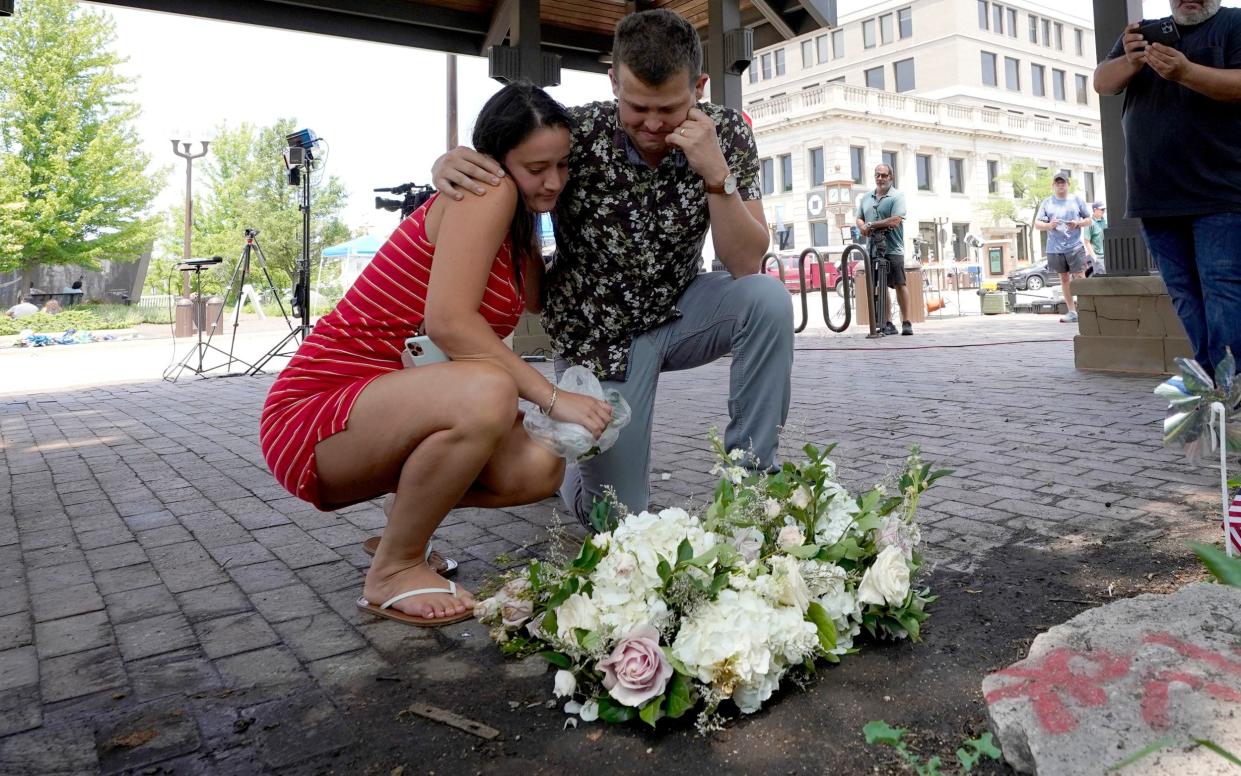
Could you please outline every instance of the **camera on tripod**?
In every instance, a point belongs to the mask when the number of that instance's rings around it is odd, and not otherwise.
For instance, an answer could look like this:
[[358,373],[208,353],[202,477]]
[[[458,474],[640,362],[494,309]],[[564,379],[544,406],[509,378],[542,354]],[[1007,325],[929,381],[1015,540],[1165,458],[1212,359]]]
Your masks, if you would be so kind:
[[249,228],[244,228],[244,236],[247,238],[253,238],[257,237],[259,233],[259,229]]
[[434,188],[428,184],[419,185],[411,182],[388,188],[375,188],[375,192],[403,195],[401,200],[379,197],[375,197],[375,208],[390,211],[400,211],[402,220],[423,205],[434,193]]

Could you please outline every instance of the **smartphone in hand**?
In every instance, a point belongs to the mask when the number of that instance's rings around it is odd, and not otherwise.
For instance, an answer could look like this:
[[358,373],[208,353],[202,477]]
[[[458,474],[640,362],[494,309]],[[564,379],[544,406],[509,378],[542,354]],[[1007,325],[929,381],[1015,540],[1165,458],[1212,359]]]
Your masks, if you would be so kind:
[[1171,17],[1150,21],[1143,21],[1135,31],[1143,36],[1147,43],[1160,43],[1174,48],[1180,41],[1179,30]]
[[406,339],[401,353],[402,363],[406,368],[450,361],[449,357],[426,335],[410,337]]

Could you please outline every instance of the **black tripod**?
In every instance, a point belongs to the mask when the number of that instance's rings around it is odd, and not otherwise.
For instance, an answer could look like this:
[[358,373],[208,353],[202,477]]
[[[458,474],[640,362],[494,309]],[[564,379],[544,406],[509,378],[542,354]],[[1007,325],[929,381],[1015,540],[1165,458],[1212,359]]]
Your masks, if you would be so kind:
[[297,280],[293,291],[292,314],[300,320],[295,328],[290,321],[290,332],[266,353],[256,361],[247,374],[252,376],[259,374],[271,359],[277,357],[291,357],[310,331],[310,280],[309,276],[311,232],[311,175],[313,164],[312,154],[307,150],[301,162],[290,169],[290,181],[301,183],[301,197],[299,208],[302,214],[302,254],[297,263]]
[[887,256],[887,230],[873,230],[870,236],[869,250],[866,255],[865,268],[867,291],[869,303],[869,329],[868,338],[883,337],[882,327],[888,320],[889,295],[887,286],[890,262]]
[[[207,317],[206,304],[203,296],[201,275],[205,268],[221,263],[222,259],[217,256],[209,259],[191,260],[178,265],[177,269],[184,271],[191,271],[195,273],[196,299],[192,302],[193,308],[192,314],[197,332],[197,342],[181,361],[165,370],[163,377],[166,381],[175,382],[186,369],[200,376],[221,367],[204,368],[204,361],[207,350],[213,350],[231,358],[231,353],[227,353],[211,344],[211,334],[204,342],[203,335]],[[190,362],[196,358],[196,365]]]
[[[235,345],[241,310],[248,288],[246,281],[250,275],[252,257],[257,255],[257,263],[266,281],[266,288],[275,298],[286,324],[292,326],[289,313],[285,309],[268,269],[264,254],[257,240],[258,230],[251,228],[244,229],[245,240],[241,254],[226,287],[225,296],[225,304],[220,307],[211,325],[211,333],[208,338],[208,343],[216,332],[222,330],[222,317],[230,295],[234,298],[236,306],[233,315],[231,339],[228,350],[228,360],[227,367],[230,371],[234,360],[249,369],[253,368],[251,364],[235,356]],[[251,300],[257,307],[260,301],[252,296]]]

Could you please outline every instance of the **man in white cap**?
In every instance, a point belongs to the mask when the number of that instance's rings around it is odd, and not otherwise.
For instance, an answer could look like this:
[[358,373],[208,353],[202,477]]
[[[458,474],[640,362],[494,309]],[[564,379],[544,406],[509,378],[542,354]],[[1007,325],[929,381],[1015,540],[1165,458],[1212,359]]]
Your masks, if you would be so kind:
[[1078,316],[1071,290],[1071,280],[1084,278],[1087,254],[1082,242],[1082,228],[1090,226],[1092,220],[1085,202],[1077,195],[1068,193],[1069,179],[1067,173],[1059,172],[1053,178],[1053,194],[1041,202],[1034,224],[1037,230],[1047,232],[1046,252],[1049,270],[1059,274],[1067,311],[1061,322],[1077,323]]

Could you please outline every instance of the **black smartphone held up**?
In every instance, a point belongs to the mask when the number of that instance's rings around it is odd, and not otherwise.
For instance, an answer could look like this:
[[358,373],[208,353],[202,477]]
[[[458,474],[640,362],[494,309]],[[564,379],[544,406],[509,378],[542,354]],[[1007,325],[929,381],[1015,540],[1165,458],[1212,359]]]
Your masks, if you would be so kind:
[[1179,30],[1171,17],[1152,21],[1142,22],[1136,31],[1143,36],[1147,43],[1159,43],[1174,48],[1180,41]]

